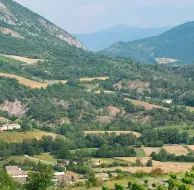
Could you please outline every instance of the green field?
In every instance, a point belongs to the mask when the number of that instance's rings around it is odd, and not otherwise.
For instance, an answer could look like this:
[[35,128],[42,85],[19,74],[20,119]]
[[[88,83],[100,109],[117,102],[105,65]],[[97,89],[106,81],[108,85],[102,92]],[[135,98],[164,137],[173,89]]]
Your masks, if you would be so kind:
[[13,131],[9,132],[8,131],[6,132],[0,132],[0,141],[9,142],[21,142],[25,139],[31,139],[35,138],[35,139],[39,140],[44,136],[50,136],[54,138],[56,138],[57,135],[53,133],[50,133],[38,130],[32,130],[34,131],[20,132]]
[[136,153],[137,157],[146,157],[146,155],[143,149],[144,148],[135,148]]
[[53,163],[53,164],[57,163],[57,159],[52,156],[48,153],[44,153],[39,155],[34,156],[34,158],[45,161]]

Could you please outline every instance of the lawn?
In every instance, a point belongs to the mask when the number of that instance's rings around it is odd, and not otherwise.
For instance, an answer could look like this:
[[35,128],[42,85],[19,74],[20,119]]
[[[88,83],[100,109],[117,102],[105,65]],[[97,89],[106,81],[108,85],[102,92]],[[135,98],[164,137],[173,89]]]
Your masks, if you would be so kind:
[[144,148],[135,148],[136,153],[137,157],[145,157],[146,155],[143,149]]
[[52,156],[48,153],[44,153],[39,155],[34,156],[34,158],[45,161],[53,163],[53,164],[57,163],[57,159]]
[[35,138],[35,139],[39,140],[44,136],[50,136],[54,138],[58,137],[57,136],[57,134],[51,133],[46,132],[38,130],[32,130],[34,131],[20,132],[13,131],[11,132],[0,132],[0,141],[9,142],[21,142],[25,139],[31,139]]

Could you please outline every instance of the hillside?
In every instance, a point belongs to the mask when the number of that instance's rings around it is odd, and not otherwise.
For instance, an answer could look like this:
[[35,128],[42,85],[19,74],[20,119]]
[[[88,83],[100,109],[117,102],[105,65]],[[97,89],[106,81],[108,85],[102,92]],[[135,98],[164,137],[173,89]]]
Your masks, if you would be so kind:
[[57,45],[64,45],[68,44],[80,48],[85,49],[85,46],[81,42],[65,31],[61,29],[55,25],[44,18],[38,15],[23,7],[11,0],[0,0],[0,25],[1,41],[0,52],[5,52],[6,48],[10,48],[9,42],[13,37],[19,47],[25,43],[26,50],[32,49],[34,47],[42,49],[46,46],[54,42],[56,46]]
[[122,42],[126,42],[136,40],[158,35],[170,29],[170,27],[152,28],[143,28],[131,27],[124,25],[116,25],[114,27],[88,34],[75,34],[75,36],[87,46],[89,50],[94,51],[99,51],[106,48],[110,47],[113,44],[122,41]]
[[194,61],[193,47],[194,41],[194,35],[193,31],[194,27],[194,22],[190,22],[183,24],[176,27],[158,36],[144,39],[126,43],[122,42],[113,45],[109,48],[100,52],[103,54],[113,56],[130,57],[139,61],[143,63],[157,63],[161,64],[172,63],[176,64],[183,63],[193,63]]

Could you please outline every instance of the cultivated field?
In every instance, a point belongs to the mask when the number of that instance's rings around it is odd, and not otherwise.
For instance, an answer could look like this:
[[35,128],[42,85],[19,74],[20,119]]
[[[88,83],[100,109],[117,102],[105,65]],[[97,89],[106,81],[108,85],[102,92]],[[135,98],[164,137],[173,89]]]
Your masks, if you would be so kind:
[[9,142],[21,142],[25,139],[31,139],[35,138],[35,139],[39,140],[44,136],[50,136],[54,138],[54,140],[57,136],[56,134],[52,133],[45,132],[36,130],[32,131],[24,132],[14,132],[16,131],[10,132],[0,132],[0,141]]
[[163,147],[168,153],[178,155],[176,156],[182,155],[186,155],[190,152],[185,148],[183,147],[185,146],[179,145],[173,145],[171,146],[163,146]]
[[[103,172],[112,171],[112,172],[118,169],[125,172],[135,173],[139,171],[141,171],[149,173],[156,169],[161,169],[163,173],[169,173],[171,172],[178,173],[190,170],[194,164],[194,163],[182,162],[166,162],[152,161],[153,163],[153,167],[120,167],[102,168],[94,168],[92,169],[96,172]],[[134,160],[137,158],[133,158]],[[145,158],[144,163],[146,160]]]
[[188,110],[192,112],[194,112],[194,107],[191,107],[188,106],[186,107],[187,109]]
[[151,157],[115,157],[115,159],[127,162],[134,163],[135,163],[138,158],[144,166],[148,161],[149,159],[150,161]]
[[94,77],[92,78],[80,78],[79,80],[82,82],[90,82],[94,80],[98,80],[102,81],[107,80],[110,78],[108,77]]
[[159,153],[161,149],[162,148],[150,147],[143,147],[144,153],[145,151],[146,156],[150,156],[153,152]]
[[140,137],[142,135],[140,133],[132,131],[85,131],[83,132],[87,135],[88,134],[101,134],[108,133],[109,134],[114,133],[119,136],[119,135],[124,134],[130,134],[131,133],[137,137]]
[[194,151],[194,145],[187,145],[187,146],[190,150]]
[[[16,76],[18,75],[4,73],[0,72],[0,76],[3,77],[14,79],[18,80],[19,83],[25,86],[32,88],[45,88],[49,85],[55,84],[57,83],[61,83],[65,84],[69,81],[67,80],[48,80],[45,82],[39,82],[24,78],[25,77]],[[106,80],[110,77],[97,77],[95,78],[84,78],[78,79],[82,82],[96,80],[94,79],[101,80]]]
[[128,98],[123,99],[126,101],[130,101],[131,102],[135,105],[137,106],[141,106],[145,107],[146,110],[152,110],[154,108],[167,110],[169,109],[158,105],[150,104],[150,103],[137,100],[133,100]]
[[3,77],[14,79],[18,80],[19,83],[25,86],[32,88],[46,88],[48,85],[48,83],[37,82],[32,80],[21,77],[16,75],[3,73],[0,72],[0,76]]
[[43,62],[45,60],[41,59],[33,59],[19,56],[7,55],[3,55],[3,56],[13,59],[23,62],[29,64],[35,64],[39,62]]

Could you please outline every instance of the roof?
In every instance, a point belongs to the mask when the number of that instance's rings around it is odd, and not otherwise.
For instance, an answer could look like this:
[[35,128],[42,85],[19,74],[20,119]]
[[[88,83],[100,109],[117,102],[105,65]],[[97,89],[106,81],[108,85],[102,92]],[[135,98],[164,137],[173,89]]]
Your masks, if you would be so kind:
[[28,175],[28,172],[22,170],[17,166],[6,166],[5,168],[7,173],[13,176],[16,175]]

